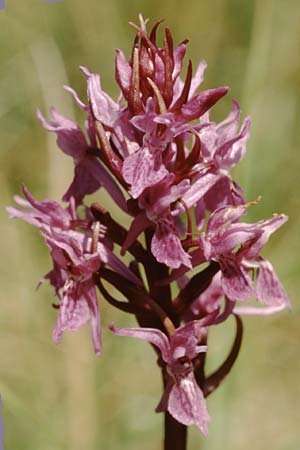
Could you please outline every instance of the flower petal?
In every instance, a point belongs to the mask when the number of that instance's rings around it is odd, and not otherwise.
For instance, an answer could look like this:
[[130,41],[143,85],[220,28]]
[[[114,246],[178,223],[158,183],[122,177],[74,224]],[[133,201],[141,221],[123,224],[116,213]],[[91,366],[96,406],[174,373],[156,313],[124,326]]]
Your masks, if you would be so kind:
[[173,386],[169,395],[168,404],[168,412],[179,422],[188,426],[193,424],[197,425],[202,433],[207,437],[208,431],[208,423],[210,420],[208,413],[204,396],[194,377],[194,373],[190,373],[189,375],[177,381]]
[[152,151],[147,146],[128,156],[123,163],[122,173],[126,182],[131,185],[131,194],[133,198],[138,198],[145,188],[152,186],[159,182],[169,173],[163,164],[161,151]]
[[182,264],[192,269],[192,267],[189,255],[184,251],[177,233],[174,221],[171,217],[161,219],[157,224],[154,236],[153,236],[151,244],[151,250],[157,261],[166,265],[172,268],[179,268]]
[[191,99],[198,88],[202,83],[204,79],[204,73],[207,67],[207,65],[206,61],[202,60],[201,60],[197,67],[195,74],[192,79],[189,94],[189,99]]
[[128,231],[127,236],[123,244],[121,251],[121,255],[123,256],[126,252],[127,250],[144,230],[150,226],[152,225],[152,223],[148,218],[144,212],[142,212],[136,216],[132,222]]
[[23,184],[22,188],[26,201],[20,197],[16,196],[15,200],[20,206],[30,208],[29,210],[20,210],[10,207],[7,208],[11,218],[19,218],[39,228],[46,226],[58,227],[64,229],[68,229],[70,225],[71,216],[67,209],[62,208],[57,202],[50,200],[37,201],[30,193]]
[[238,306],[234,307],[233,312],[234,314],[239,315],[254,315],[267,316],[272,314],[277,313],[285,309],[287,305],[283,304],[282,304],[278,306],[255,307],[248,306],[242,307],[244,306]]
[[90,73],[86,67],[81,66],[81,70],[82,70],[87,80],[87,89],[89,101],[95,118],[102,123],[107,126],[112,127],[117,119],[120,108],[120,106],[115,102],[101,89],[100,78],[98,74],[94,74]]
[[200,177],[195,182],[186,192],[182,198],[188,207],[195,205],[198,201],[202,199],[203,197],[208,191],[219,179],[220,175],[208,172]]
[[117,272],[124,277],[133,283],[139,285],[141,285],[141,281],[111,250],[106,246],[99,242],[98,245],[98,252],[100,256],[101,261],[106,264],[107,264],[111,267]]
[[220,256],[219,262],[221,267],[222,275],[221,280],[222,286],[224,293],[230,301],[243,300],[249,300],[254,293],[252,286],[252,281],[250,277],[240,264],[238,262],[235,255],[226,255],[226,258],[223,254],[222,259]]
[[181,107],[180,121],[186,122],[191,121],[200,117],[207,111],[228,92],[229,88],[227,87],[221,87],[219,88],[203,91],[198,94],[194,95],[191,100]]
[[245,203],[241,187],[228,176],[225,175],[220,177],[214,185],[209,189],[204,198],[206,208],[212,212],[223,206],[234,205],[234,206],[241,205]]
[[76,123],[57,112],[55,108],[51,108],[52,120],[48,123],[39,110],[37,111],[37,115],[43,127],[47,130],[53,132],[57,133],[57,143],[63,152],[71,156],[76,159],[82,156],[86,152],[88,148],[88,144],[82,130]]
[[254,259],[258,256],[263,247],[265,246],[268,241],[270,236],[274,232],[285,223],[288,219],[287,215],[281,214],[274,214],[272,218],[267,220],[260,221],[253,225],[253,227],[261,231],[258,239],[254,239],[243,249],[241,253],[243,257],[249,260]]
[[215,153],[215,159],[220,167],[224,169],[228,169],[235,166],[243,157],[246,151],[246,144],[249,137],[249,132],[251,121],[248,116],[244,121],[240,134],[234,137],[219,147]]
[[118,83],[125,98],[128,100],[128,96],[131,82],[132,70],[123,53],[121,50],[117,49],[116,51],[115,66],[115,70],[117,83]]
[[122,336],[132,337],[140,339],[145,340],[157,347],[161,351],[162,357],[165,362],[169,362],[170,352],[170,347],[168,339],[166,335],[161,331],[157,329],[149,328],[116,328],[113,324],[108,327],[113,333]]
[[92,334],[95,352],[99,356],[101,352],[100,318],[99,316],[98,305],[95,288],[90,281],[84,283],[68,282],[63,293],[60,306],[56,325],[53,331],[53,340],[57,343],[59,343],[65,330],[72,331],[76,331],[90,319],[91,321]]
[[288,308],[291,306],[289,298],[282,284],[278,278],[271,263],[260,257],[258,273],[256,283],[256,293],[257,299],[263,303],[274,307],[284,305]]
[[214,277],[211,283],[207,289],[193,302],[189,310],[186,314],[186,319],[190,320],[192,319],[198,319],[212,313],[220,308],[221,302],[224,296],[224,293],[221,284],[221,274],[219,271]]

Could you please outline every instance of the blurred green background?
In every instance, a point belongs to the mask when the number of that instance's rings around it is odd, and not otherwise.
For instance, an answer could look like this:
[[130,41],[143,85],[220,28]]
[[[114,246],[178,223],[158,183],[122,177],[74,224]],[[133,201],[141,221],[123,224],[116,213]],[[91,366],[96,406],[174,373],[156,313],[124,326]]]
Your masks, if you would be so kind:
[[[161,394],[160,378],[153,351],[146,343],[113,337],[106,329],[111,320],[122,326],[135,323],[131,319],[114,311],[101,301],[101,308],[104,332],[104,355],[98,360],[92,353],[89,325],[75,334],[66,334],[60,346],[55,346],[50,338],[57,312],[51,308],[54,293],[47,285],[35,291],[38,279],[49,270],[50,259],[35,230],[22,223],[8,220],[4,207],[12,202],[13,194],[19,192],[23,181],[37,198],[49,197],[59,199],[72,177],[72,162],[56,148],[55,137],[44,132],[35,116],[37,106],[46,114],[53,103],[61,112],[82,122],[83,117],[61,85],[70,84],[85,98],[85,82],[77,66],[82,65],[101,74],[103,87],[115,97],[118,93],[114,78],[114,49],[120,47],[128,54],[134,34],[127,21],[136,21],[139,12],[153,21],[163,17],[173,32],[175,43],[190,37],[189,55],[196,64],[201,57],[208,62],[204,88],[231,85],[231,92],[216,112],[220,117],[228,111],[232,97],[239,100],[244,115],[251,114],[253,122],[247,157],[234,174],[245,189],[248,201],[263,196],[259,206],[250,209],[250,219],[255,220],[270,216],[274,212],[285,212],[291,219],[271,240],[264,253],[274,264],[292,299],[293,311],[267,318],[246,318],[245,337],[240,357],[231,375],[222,387],[208,400],[211,422],[208,439],[204,440],[196,428],[190,430],[189,449],[221,450],[296,450],[300,444],[300,372],[299,257],[300,249],[299,180],[300,158],[299,136],[300,110],[300,7],[299,0],[171,0],[66,0],[60,3],[48,3],[42,0],[6,0],[6,10],[0,11],[0,68],[1,236],[0,391],[2,395],[5,433],[5,449],[40,450],[160,450],[163,416],[153,412]],[[234,325],[230,323],[215,331],[210,340],[210,365],[216,366],[230,346]]]

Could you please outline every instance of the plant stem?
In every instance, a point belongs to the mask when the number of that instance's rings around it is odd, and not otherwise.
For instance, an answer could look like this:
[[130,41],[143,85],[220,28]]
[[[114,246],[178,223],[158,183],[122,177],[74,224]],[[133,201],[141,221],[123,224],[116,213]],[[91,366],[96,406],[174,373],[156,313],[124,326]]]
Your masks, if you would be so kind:
[[165,426],[164,444],[164,450],[186,450],[187,446],[187,427],[184,425],[178,422],[167,412],[165,413],[164,428]]

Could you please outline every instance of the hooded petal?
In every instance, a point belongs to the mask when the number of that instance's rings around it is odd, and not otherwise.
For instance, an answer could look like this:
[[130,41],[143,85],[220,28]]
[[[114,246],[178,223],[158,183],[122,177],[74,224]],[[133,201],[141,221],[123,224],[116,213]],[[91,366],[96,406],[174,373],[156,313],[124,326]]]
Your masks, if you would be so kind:
[[217,255],[227,254],[233,252],[235,248],[246,243],[247,242],[262,233],[258,230],[252,228],[251,224],[243,223],[235,223],[229,227],[219,234],[210,238],[209,235],[205,240],[204,234],[201,235],[201,240],[203,244],[204,252],[208,260],[219,257]]
[[246,214],[248,208],[244,205],[233,206],[229,206],[221,207],[212,213],[208,221],[207,228],[207,233],[210,235],[214,235],[221,230],[238,221],[242,215]]
[[207,351],[207,345],[197,345],[203,335],[203,327],[200,321],[196,320],[193,320],[182,326],[177,328],[170,341],[170,345],[172,357],[173,362],[179,358],[186,357],[191,360],[195,358],[198,354]]
[[221,302],[224,296],[224,294],[221,283],[221,274],[219,271],[214,277],[211,283],[207,289],[193,302],[187,314],[186,315],[186,319],[190,320],[192,319],[198,319],[212,313],[220,308]]
[[176,177],[172,174],[169,174],[161,181],[155,185],[145,190],[139,199],[139,205],[141,209],[145,209],[148,217],[151,221],[156,222],[164,215],[170,211],[171,204],[180,198],[188,189],[190,184],[188,180],[182,180],[180,183],[172,185]]

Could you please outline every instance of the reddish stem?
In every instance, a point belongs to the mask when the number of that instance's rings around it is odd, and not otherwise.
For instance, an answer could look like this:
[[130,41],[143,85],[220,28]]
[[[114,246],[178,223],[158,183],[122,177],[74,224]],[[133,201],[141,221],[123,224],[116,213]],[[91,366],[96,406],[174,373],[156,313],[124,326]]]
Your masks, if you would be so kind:
[[187,427],[184,425],[178,422],[167,412],[165,414],[164,428],[165,426],[164,446],[164,450],[186,450],[187,446]]

